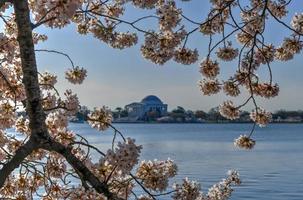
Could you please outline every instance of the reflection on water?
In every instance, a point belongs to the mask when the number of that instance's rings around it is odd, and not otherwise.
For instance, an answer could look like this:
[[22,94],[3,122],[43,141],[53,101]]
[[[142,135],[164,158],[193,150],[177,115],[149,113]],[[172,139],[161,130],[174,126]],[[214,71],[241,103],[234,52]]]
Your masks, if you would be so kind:
[[[238,200],[248,199],[261,200],[303,200],[303,125],[299,124],[275,124],[265,128],[256,130],[254,137],[257,141],[255,148],[251,151],[245,151],[236,149],[233,145],[233,139],[249,130],[250,124],[115,124],[116,127],[123,132],[125,136],[135,138],[138,144],[143,144],[143,150],[141,159],[166,159],[169,157],[177,162],[179,169],[179,173],[175,180],[179,181],[186,176],[197,181],[201,182],[204,190],[213,184],[225,177],[225,173],[230,169],[236,169],[240,172],[243,183],[239,188],[237,188],[231,199]],[[109,147],[111,142],[113,133],[109,130],[102,133],[96,131],[92,129],[86,124],[72,124],[71,128],[86,137],[93,143],[103,150]],[[168,199],[163,196],[163,200]]]

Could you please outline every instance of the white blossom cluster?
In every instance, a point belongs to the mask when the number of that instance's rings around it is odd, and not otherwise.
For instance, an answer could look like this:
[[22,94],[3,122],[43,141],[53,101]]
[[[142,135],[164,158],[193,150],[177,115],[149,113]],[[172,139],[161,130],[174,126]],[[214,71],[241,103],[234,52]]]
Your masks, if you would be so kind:
[[[224,25],[228,19],[229,18],[228,7],[234,5],[234,0],[213,0],[209,1],[212,3],[212,8],[208,15],[207,20],[206,18],[205,22],[200,25],[200,32],[205,35],[212,35],[218,33],[222,33],[224,29]],[[218,14],[219,9],[220,10],[222,10],[222,14]]]
[[226,200],[230,197],[233,190],[230,186],[228,181],[225,179],[222,180],[222,181],[214,185],[209,189],[208,194],[208,199],[213,200],[211,199],[220,200]]
[[[7,136],[6,138],[6,133],[2,130],[0,128],[0,147],[2,147],[6,145],[8,141]],[[2,161],[4,156],[2,153],[1,154],[1,150],[0,153],[0,157]],[[2,154],[3,156],[1,156]]]
[[114,48],[123,49],[128,48],[137,44],[138,38],[136,34],[135,33],[131,33],[127,32],[128,33],[118,33],[114,34],[114,38],[116,38],[111,42],[110,46]]
[[[115,194],[119,197],[123,199],[127,199],[133,191],[134,187],[134,183],[129,181],[130,180],[130,176],[126,176],[122,177],[120,176],[116,176],[112,181],[113,185],[114,186],[110,188],[110,191]],[[120,184],[118,185],[116,185],[113,183],[117,182]]]
[[3,33],[0,33],[0,47],[1,45],[0,52],[0,57],[3,63],[3,61],[13,62],[12,61],[14,57],[15,51],[16,50],[14,45],[13,42],[10,41],[10,38]]
[[67,167],[63,159],[51,158],[53,157],[49,158],[48,159],[46,165],[46,170],[47,176],[53,177],[55,178],[59,178],[63,176],[66,171]]
[[219,83],[218,79],[204,79],[201,81],[199,81],[199,84],[201,92],[205,95],[209,95],[208,96],[218,93],[221,89],[220,82]]
[[165,161],[160,161],[156,160],[152,161],[142,161],[139,166],[136,174],[138,178],[142,180],[143,185],[147,188],[156,191],[164,191],[168,186],[168,179],[173,177],[176,175],[177,171],[177,167],[175,163],[171,160],[169,159]]
[[[49,112],[46,118],[45,122],[49,132],[50,136],[51,136],[57,141],[66,146],[75,140],[75,133],[72,131],[68,129],[68,115],[72,113],[65,111],[67,110],[60,109],[56,109],[56,110]],[[76,156],[77,153],[78,152],[74,152]]]
[[159,27],[161,31],[170,31],[176,27],[179,23],[181,19],[180,14],[182,13],[181,10],[176,7],[176,4],[174,0],[164,0],[163,3],[161,3],[157,10],[157,14],[159,17]]
[[74,84],[82,84],[82,83],[87,75],[87,70],[83,69],[85,68],[81,68],[78,66],[74,67],[76,68],[68,69],[69,70],[65,72],[65,78],[70,82]]
[[238,108],[234,106],[233,102],[231,101],[226,101],[222,103],[219,107],[219,111],[222,116],[228,119],[234,120],[235,119],[239,118],[240,116],[240,112]]
[[232,191],[233,193],[232,185],[237,185],[241,184],[238,171],[231,170],[229,171],[228,172],[228,177],[220,182],[214,185],[210,188],[209,189],[207,195],[202,198],[202,200],[226,200],[230,198]]
[[69,115],[73,115],[78,112],[79,108],[79,103],[80,103],[78,98],[76,94],[75,94],[70,90],[65,90],[67,91],[63,94],[66,96],[66,100],[63,102],[64,104],[65,113]]
[[[1,67],[0,70],[4,77],[9,78],[11,74],[9,69],[4,67]],[[3,78],[1,78],[0,81],[0,87],[1,91],[5,91],[6,87],[7,89],[7,84]]]
[[288,12],[286,8],[285,0],[273,1],[272,0],[268,2],[268,7],[271,12],[275,16],[280,19],[286,16]]
[[240,90],[238,86],[234,81],[229,80],[225,82],[224,83],[223,90],[226,94],[227,95],[234,97],[238,96],[240,94]]
[[291,23],[292,26],[298,33],[303,34],[303,13],[300,14],[296,13],[293,17]]
[[179,48],[179,46],[184,39],[187,33],[182,27],[177,31],[173,31],[179,24],[181,20],[181,10],[177,8],[174,0],[166,0],[160,1],[156,4],[157,10],[157,15],[159,18],[159,26],[160,32],[158,33],[151,31],[145,35],[145,43],[142,45],[141,50],[143,57],[157,64],[161,65],[165,63],[169,60],[173,58],[176,62],[181,63],[187,65],[194,63],[198,60],[198,52],[196,49],[192,50],[184,46]]
[[256,62],[256,63],[265,64],[272,62],[274,60],[275,52],[276,51],[274,46],[271,44],[269,45],[268,45],[262,48],[256,50],[254,57],[254,58]]
[[216,53],[218,58],[219,58],[224,61],[231,61],[235,59],[238,55],[238,49],[233,48],[230,43],[230,45],[223,47],[219,48],[217,52]]
[[148,59],[157,64],[163,64],[172,58],[175,54],[174,50],[180,45],[182,41],[185,37],[186,36],[186,32],[182,29],[182,30],[176,32],[168,31],[162,33],[158,33],[154,32],[151,34],[146,34],[145,37],[145,41],[143,45],[141,47],[141,52],[144,58]]
[[140,195],[138,198],[138,200],[153,200],[152,197],[151,197],[144,195]]
[[220,18],[218,17],[213,17],[211,21],[208,21],[208,20],[202,24],[201,24],[200,28],[200,32],[205,35],[212,35],[216,33],[221,33],[223,29],[222,22]]
[[46,72],[42,73],[39,77],[39,83],[42,89],[49,90],[54,88],[54,86],[57,82],[57,76],[48,72]]
[[257,11],[259,10],[255,10],[251,12],[248,12],[242,11],[240,15],[243,22],[247,23],[242,32],[237,35],[238,36],[238,40],[243,42],[241,39],[241,38],[245,40],[244,38],[247,37],[252,36],[256,33],[258,32],[262,32],[264,28],[263,23],[264,25],[264,17]]
[[69,199],[74,200],[107,200],[107,199],[104,195],[100,194],[95,190],[91,188],[87,190],[85,188],[81,187],[76,187],[78,188],[73,188],[67,191]]
[[160,1],[158,0],[132,0],[132,3],[137,7],[145,9],[150,9],[155,8],[156,4]]
[[50,1],[42,0],[29,0],[29,2],[32,12],[34,16],[34,20],[39,23],[40,21],[44,19],[55,18],[52,20],[48,20],[50,21],[45,22],[46,25],[53,28],[61,28],[68,24],[73,16],[75,14],[76,10],[80,8],[84,1],[85,0],[54,0]]
[[20,118],[19,116],[15,122],[15,130],[20,133],[22,133],[26,135],[30,135],[29,120],[26,118],[22,116],[20,116]]
[[172,199],[177,200],[195,200],[202,199],[201,186],[198,182],[194,181],[191,181],[187,178],[185,178],[182,184],[175,184],[173,185],[173,189],[177,191],[172,195]]
[[[1,66],[0,70],[1,76],[0,83],[0,87],[2,98],[14,101],[22,101],[27,98],[26,97],[24,87],[22,81],[22,72],[20,64],[21,64],[19,59],[17,60],[7,60],[9,59],[6,53],[0,54]],[[5,53],[8,49],[4,49]]]
[[57,110],[57,111],[52,112],[47,115],[45,122],[48,128],[51,132],[56,132],[61,129],[65,129],[66,128],[68,124],[68,120],[66,115],[61,110]]
[[238,171],[234,170],[230,170],[227,172],[228,178],[227,176],[227,181],[230,183],[234,183],[236,185],[240,185],[241,183],[240,175]]
[[125,32],[117,32],[112,30],[112,28],[106,28],[99,25],[94,22],[86,24],[79,23],[78,27],[78,32],[83,33],[81,34],[86,34],[90,32],[98,39],[106,43],[112,47],[115,48],[122,49],[127,48],[136,44],[138,40],[137,36],[135,33]]
[[255,140],[254,140],[249,137],[245,135],[240,135],[236,140],[235,138],[234,145],[237,147],[244,149],[252,149],[255,145],[256,141],[255,143]]
[[104,6],[102,11],[103,11],[105,15],[109,16],[108,21],[108,22],[115,21],[110,18],[111,17],[119,17],[123,15],[125,9],[120,5],[118,4],[109,4],[105,6]]
[[257,109],[252,112],[251,111],[250,117],[253,121],[257,123],[260,127],[264,127],[265,126],[271,121],[272,117],[271,113],[261,108],[259,108]]
[[285,38],[282,44],[276,49],[275,53],[275,57],[277,60],[284,61],[288,61],[294,58],[294,55],[298,53],[302,50],[303,46],[303,42],[298,39],[299,38],[293,37],[291,38]]
[[10,128],[14,125],[16,118],[16,114],[13,106],[9,102],[5,101],[0,101],[0,129],[5,129]]
[[214,60],[214,61],[209,58],[205,58],[200,64],[200,73],[204,76],[211,79],[215,78],[219,73],[219,66],[218,62]]
[[126,141],[122,143],[120,141],[117,145],[116,149],[114,150],[108,150],[106,155],[104,159],[105,159],[105,162],[112,166],[114,166],[115,170],[121,175],[125,175],[130,173],[130,172],[133,168],[138,162],[139,157],[142,147],[141,145],[137,146],[135,143],[135,139],[127,138],[126,137]]
[[189,65],[195,63],[198,59],[198,53],[197,49],[192,50],[187,48],[180,48],[175,51],[174,60],[179,63],[186,65]]
[[112,121],[112,115],[110,111],[110,110],[105,107],[104,107],[97,109],[96,107],[93,112],[88,115],[88,123],[94,128],[95,128],[100,131],[106,130],[108,128]]
[[56,95],[53,94],[49,92],[47,92],[44,96],[42,101],[42,105],[45,110],[50,109],[52,109],[56,107],[57,103],[57,99]]
[[241,181],[239,177],[239,173],[237,171],[231,170],[229,170],[227,175],[228,175],[226,179],[224,179],[220,182],[215,184],[210,188],[209,189],[207,194],[205,194],[201,191],[201,187],[200,184],[195,181],[191,181],[187,178],[184,179],[182,184],[174,184],[173,188],[177,191],[172,195],[172,199],[177,200],[226,200],[230,197],[233,190],[232,187],[233,185],[237,185],[241,184]]
[[259,83],[257,86],[253,87],[255,94],[265,98],[272,98],[278,95],[279,93],[279,88],[278,84],[263,83]]

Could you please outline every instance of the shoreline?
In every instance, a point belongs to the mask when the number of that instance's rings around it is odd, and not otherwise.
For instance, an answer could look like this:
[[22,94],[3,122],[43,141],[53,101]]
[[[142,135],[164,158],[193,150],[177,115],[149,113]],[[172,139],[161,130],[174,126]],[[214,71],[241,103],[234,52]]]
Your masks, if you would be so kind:
[[[253,124],[253,122],[113,122],[111,123],[118,124]],[[303,124],[303,122],[272,122],[268,124]]]
[[[126,122],[116,122],[114,121],[111,123],[116,124],[253,124],[253,122],[224,122],[226,121],[218,122],[209,121],[203,122],[144,122],[140,121]],[[271,122],[268,124],[303,124],[303,122]],[[70,123],[87,123],[87,121],[80,122],[70,121]]]

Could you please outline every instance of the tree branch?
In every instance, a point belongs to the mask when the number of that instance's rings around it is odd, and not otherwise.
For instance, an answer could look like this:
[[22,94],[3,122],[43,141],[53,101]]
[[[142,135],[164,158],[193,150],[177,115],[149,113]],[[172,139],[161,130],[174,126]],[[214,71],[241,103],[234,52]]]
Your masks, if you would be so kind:
[[52,140],[45,143],[47,144],[42,145],[42,148],[49,151],[54,151],[64,156],[67,161],[75,170],[82,179],[87,182],[98,192],[105,195],[108,199],[109,200],[122,200],[121,198],[117,197],[112,193],[109,191],[108,186],[104,183],[103,183],[85,166],[71,151],[71,147],[67,147],[60,143],[53,140]]
[[6,179],[13,171],[15,169],[23,162],[25,158],[33,152],[38,146],[36,140],[33,139],[35,138],[30,138],[27,142],[16,151],[14,156],[5,164],[3,166],[1,170],[0,171],[0,188],[2,188],[4,184]]

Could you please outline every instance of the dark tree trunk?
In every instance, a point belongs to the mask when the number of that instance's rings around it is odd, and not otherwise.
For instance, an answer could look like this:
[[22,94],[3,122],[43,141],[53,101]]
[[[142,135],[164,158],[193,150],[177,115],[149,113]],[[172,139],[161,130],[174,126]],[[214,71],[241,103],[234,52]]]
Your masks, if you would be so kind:
[[31,26],[29,14],[29,10],[27,0],[17,0],[13,1],[16,19],[16,23],[18,28],[18,40],[20,51],[20,56],[22,65],[23,75],[23,82],[25,89],[27,98],[26,101],[26,110],[29,116],[30,122],[30,128],[32,132],[31,137],[28,142],[17,150],[14,156],[10,159],[6,165],[4,165],[0,172],[0,187],[2,187],[8,175],[12,173],[12,171],[20,165],[22,161],[36,149],[38,148],[40,143],[42,140],[39,138],[48,138],[47,129],[45,123],[45,119],[42,107],[40,100],[40,91],[39,87],[37,70]]
[[[34,45],[32,35],[32,26],[30,18],[30,12],[27,0],[13,0],[14,9],[16,18],[16,22],[18,31],[18,35],[17,39],[19,44],[20,53],[23,75],[23,82],[26,93],[26,111],[29,117],[31,133],[30,139],[16,151],[15,155],[6,163],[0,171],[0,188],[3,186],[6,179],[22,162],[29,155],[36,149],[41,148],[50,151],[56,152],[64,156],[67,161],[76,171],[81,179],[88,183],[98,192],[103,194],[108,197],[109,200],[121,200],[118,198],[109,191],[107,185],[99,180],[79,159],[72,154],[71,149],[53,140],[49,134],[45,122],[45,114],[40,100],[41,94],[38,79],[38,74],[35,55]],[[4,1],[0,1],[0,6]]]
[[20,51],[20,56],[22,65],[23,77],[23,83],[25,88],[26,94],[26,110],[30,120],[30,127],[33,136],[40,135],[38,136],[48,140],[47,129],[45,123],[45,116],[40,100],[40,90],[38,81],[38,77],[34,46],[32,35],[32,27],[29,14],[29,9],[27,0],[15,0],[14,4],[14,8],[16,17],[16,22],[18,30],[18,40]]

